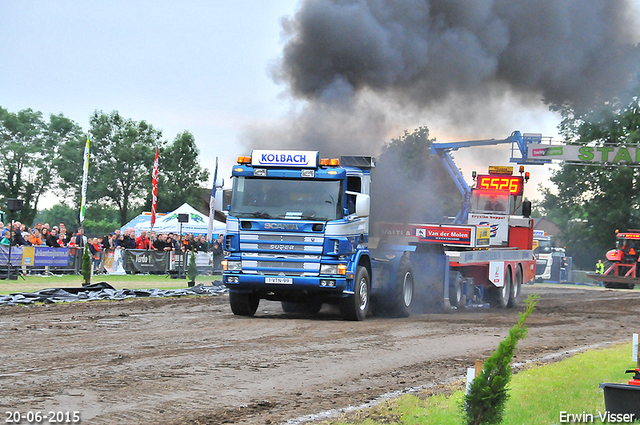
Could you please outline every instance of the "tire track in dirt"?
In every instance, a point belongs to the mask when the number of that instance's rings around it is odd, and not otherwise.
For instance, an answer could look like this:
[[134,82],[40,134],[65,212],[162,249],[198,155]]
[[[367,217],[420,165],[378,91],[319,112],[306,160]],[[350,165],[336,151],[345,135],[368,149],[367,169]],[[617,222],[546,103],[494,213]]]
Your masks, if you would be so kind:
[[[233,317],[226,296],[220,296],[3,307],[0,316],[0,338],[6,345],[0,352],[1,365],[0,407],[10,410],[78,410],[88,423],[228,423],[251,424],[283,423],[290,419],[347,406],[358,406],[387,393],[442,382],[461,375],[476,358],[486,358],[517,320],[517,311],[485,309],[442,314],[422,314],[403,319],[368,318],[365,322],[344,322],[335,310],[325,307],[316,318],[289,316],[275,303],[263,302],[255,318]],[[529,318],[529,337],[521,343],[515,361],[519,362],[591,344],[629,340],[640,309],[640,291],[609,290],[568,286],[548,288],[536,285],[524,287],[524,293],[539,292],[542,297],[536,312]]]

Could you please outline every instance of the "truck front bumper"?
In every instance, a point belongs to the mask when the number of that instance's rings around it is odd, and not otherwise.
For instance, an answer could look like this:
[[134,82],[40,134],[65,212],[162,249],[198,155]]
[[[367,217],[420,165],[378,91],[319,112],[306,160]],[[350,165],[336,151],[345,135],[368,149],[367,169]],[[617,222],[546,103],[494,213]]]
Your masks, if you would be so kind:
[[225,286],[231,290],[242,292],[279,292],[283,291],[315,293],[341,293],[346,291],[349,281],[346,277],[326,276],[315,277],[289,276],[271,276],[247,274],[225,273],[222,278]]

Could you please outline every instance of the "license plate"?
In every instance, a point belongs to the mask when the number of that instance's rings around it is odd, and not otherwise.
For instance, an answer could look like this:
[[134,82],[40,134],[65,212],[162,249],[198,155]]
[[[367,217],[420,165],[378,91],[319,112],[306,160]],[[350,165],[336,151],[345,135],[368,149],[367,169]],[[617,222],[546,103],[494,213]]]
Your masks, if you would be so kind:
[[266,277],[265,279],[265,283],[270,284],[293,284],[293,278],[275,277]]

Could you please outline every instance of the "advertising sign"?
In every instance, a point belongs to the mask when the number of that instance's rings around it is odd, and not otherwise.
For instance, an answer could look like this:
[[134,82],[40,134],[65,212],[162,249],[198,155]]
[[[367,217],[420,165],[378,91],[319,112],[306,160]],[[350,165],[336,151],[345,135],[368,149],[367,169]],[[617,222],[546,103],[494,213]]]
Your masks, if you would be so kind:
[[70,256],[69,255],[69,248],[64,248],[42,247],[35,247],[34,257],[34,261],[33,265],[37,267],[49,266],[54,267],[65,267],[69,265]]
[[299,151],[265,150],[252,150],[252,166],[266,166],[289,167],[317,168],[318,151]]
[[165,251],[145,250],[134,250],[125,250],[125,271],[148,272],[152,271],[157,272],[166,272],[167,268],[168,255]]
[[[11,246],[11,266],[18,266],[22,265],[22,260],[23,250],[21,246]],[[7,265],[9,253],[9,246],[2,246],[0,249],[0,265],[5,266]]]
[[420,242],[443,242],[448,244],[471,245],[471,228],[445,227],[437,227],[416,227],[415,232],[418,237]]
[[528,151],[528,157],[531,159],[541,159],[570,161],[600,164],[608,163],[609,164],[636,164],[640,163],[640,149],[636,146],[631,147],[605,146],[549,146],[545,147],[539,146],[529,146]]
[[468,223],[473,224],[486,225],[490,226],[490,245],[501,245],[508,242],[508,216],[504,215],[485,214],[475,213],[470,213],[468,216]]

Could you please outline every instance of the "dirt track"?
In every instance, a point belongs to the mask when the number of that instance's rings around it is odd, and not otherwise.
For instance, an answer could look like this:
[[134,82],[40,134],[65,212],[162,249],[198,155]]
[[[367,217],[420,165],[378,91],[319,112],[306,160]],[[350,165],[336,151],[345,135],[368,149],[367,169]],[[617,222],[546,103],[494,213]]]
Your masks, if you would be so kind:
[[[0,308],[0,340],[4,341],[0,356],[0,407],[5,411],[79,411],[83,423],[211,423],[276,424],[314,413],[361,404],[392,391],[447,381],[463,374],[476,358],[485,358],[517,320],[517,311],[486,309],[445,314],[423,314],[404,319],[369,318],[363,322],[342,322],[337,312],[325,307],[315,319],[285,315],[278,304],[262,301],[255,318],[233,317],[226,296],[173,299],[145,299]],[[529,337],[522,342],[515,361],[523,361],[570,349],[619,341],[630,341],[640,309],[640,291],[614,290],[568,286],[547,288],[536,285],[524,287],[524,294],[536,292],[542,296],[538,309],[529,320]]]

